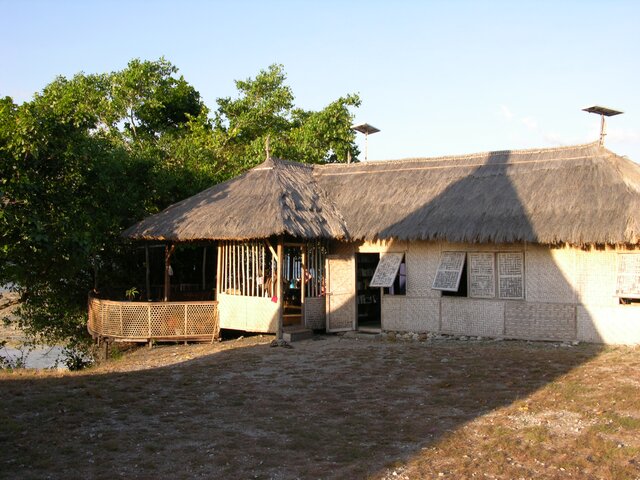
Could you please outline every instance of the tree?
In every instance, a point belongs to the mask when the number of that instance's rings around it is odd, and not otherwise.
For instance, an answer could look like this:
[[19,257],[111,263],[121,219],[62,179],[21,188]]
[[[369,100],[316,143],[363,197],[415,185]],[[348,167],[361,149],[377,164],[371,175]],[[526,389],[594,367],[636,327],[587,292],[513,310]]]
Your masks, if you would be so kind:
[[317,113],[296,108],[281,65],[274,65],[254,78],[236,82],[240,97],[219,99],[212,119],[198,92],[181,77],[174,66],[162,58],[156,61],[133,60],[122,71],[90,75],[81,73],[70,79],[58,77],[30,101],[17,106],[8,96],[0,100],[0,284],[13,283],[22,295],[21,326],[52,341],[78,341],[86,337],[86,294],[94,285],[125,285],[134,277],[131,248],[119,238],[121,232],[138,220],[215,183],[225,180],[263,160],[267,138],[273,155],[306,162],[344,161],[348,152],[357,157],[349,108],[359,106],[358,96],[344,96]]
[[172,77],[176,69],[162,59],[157,62],[132,61],[124,71],[100,75],[77,74],[73,79],[57,78],[31,101],[19,106],[6,97],[0,104],[0,246],[0,284],[14,283],[22,294],[22,326],[32,333],[39,333],[54,341],[82,337],[86,323],[86,293],[94,284],[98,272],[106,282],[114,282],[130,273],[127,249],[119,237],[122,230],[146,214],[194,193],[200,185],[194,183],[194,168],[175,168],[162,152],[170,137],[181,137],[180,129],[187,131],[191,115],[199,115],[205,110],[199,99],[199,94],[181,78]]
[[349,153],[355,159],[359,153],[355,141],[355,134],[351,128],[353,117],[348,108],[360,106],[360,100],[357,95],[348,95],[333,102],[324,109],[317,112],[303,110],[294,106],[294,98],[291,88],[285,84],[286,76],[282,65],[275,64],[259,73],[255,78],[235,82],[239,95],[235,100],[229,97],[218,98],[214,121],[214,134],[218,154],[228,162],[236,166],[236,173],[264,160],[267,141],[271,155],[292,160],[310,163],[345,162]]

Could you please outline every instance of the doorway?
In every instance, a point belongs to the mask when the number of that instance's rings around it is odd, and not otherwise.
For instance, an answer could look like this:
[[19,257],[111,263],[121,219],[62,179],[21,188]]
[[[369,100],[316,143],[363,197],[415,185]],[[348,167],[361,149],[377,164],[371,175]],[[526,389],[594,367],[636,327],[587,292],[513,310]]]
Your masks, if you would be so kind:
[[303,304],[302,279],[303,275],[302,268],[302,246],[297,244],[285,244],[283,254],[283,269],[282,273],[283,289],[283,326],[301,326],[303,323]]
[[370,287],[370,283],[380,259],[379,253],[356,253],[356,303],[357,325],[357,330],[373,330],[377,331],[381,329],[381,289],[377,287]]

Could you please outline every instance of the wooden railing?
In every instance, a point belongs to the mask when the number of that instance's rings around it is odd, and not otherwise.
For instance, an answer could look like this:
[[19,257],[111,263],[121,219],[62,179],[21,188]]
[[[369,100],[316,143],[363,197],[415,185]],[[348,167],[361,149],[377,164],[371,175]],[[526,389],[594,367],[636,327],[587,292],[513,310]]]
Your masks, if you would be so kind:
[[115,341],[138,342],[165,341],[211,341],[219,336],[218,310],[216,301],[174,302],[142,302],[116,301],[100,299],[90,294],[88,301],[88,331],[94,337],[99,339],[103,338]]

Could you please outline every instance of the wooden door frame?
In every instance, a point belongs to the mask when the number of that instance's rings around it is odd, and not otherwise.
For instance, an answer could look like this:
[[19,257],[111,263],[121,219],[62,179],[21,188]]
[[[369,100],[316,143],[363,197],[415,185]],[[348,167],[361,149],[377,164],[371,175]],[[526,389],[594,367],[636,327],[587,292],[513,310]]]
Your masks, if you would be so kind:
[[[325,258],[326,286],[325,295],[327,296],[326,305],[326,331],[329,333],[348,331],[355,331],[357,323],[357,307],[355,286],[356,284],[356,263],[355,252],[347,254],[327,254]],[[330,259],[352,259],[354,268],[352,273],[353,279],[354,291],[350,292],[352,299],[352,307],[353,311],[351,328],[346,327],[334,329],[330,328],[331,322],[331,300],[330,296],[333,294],[331,284],[331,271],[329,267]]]

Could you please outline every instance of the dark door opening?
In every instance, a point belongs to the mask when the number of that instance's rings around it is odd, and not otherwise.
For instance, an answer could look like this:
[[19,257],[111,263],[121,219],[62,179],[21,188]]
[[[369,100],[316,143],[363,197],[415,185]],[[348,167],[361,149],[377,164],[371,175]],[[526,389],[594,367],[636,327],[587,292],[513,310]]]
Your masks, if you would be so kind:
[[356,253],[356,290],[357,312],[357,329],[381,329],[381,288],[369,286],[381,256],[377,253]]
[[285,244],[283,255],[283,270],[282,274],[283,284],[283,326],[299,326],[303,325],[301,280],[302,276],[302,250],[300,246],[296,245],[289,245]]

